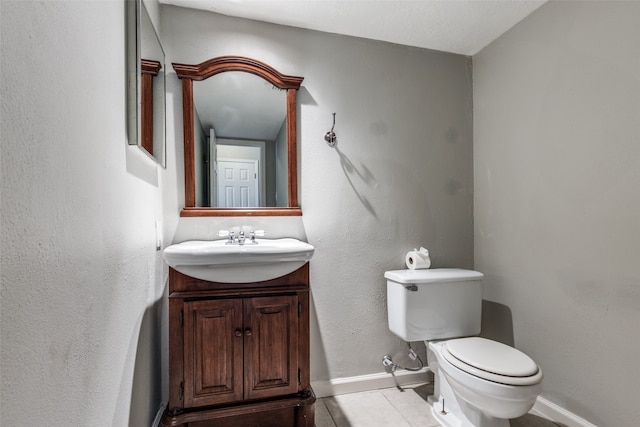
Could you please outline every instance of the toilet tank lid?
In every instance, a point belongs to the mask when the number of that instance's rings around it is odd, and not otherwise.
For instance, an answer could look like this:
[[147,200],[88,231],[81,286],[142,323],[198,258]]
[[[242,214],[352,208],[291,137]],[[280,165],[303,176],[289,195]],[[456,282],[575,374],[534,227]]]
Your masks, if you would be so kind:
[[438,282],[448,282],[463,281],[482,280],[483,274],[477,271],[451,268],[440,268],[442,269],[396,270],[385,272],[384,277],[389,280],[399,283],[404,284],[433,283]]

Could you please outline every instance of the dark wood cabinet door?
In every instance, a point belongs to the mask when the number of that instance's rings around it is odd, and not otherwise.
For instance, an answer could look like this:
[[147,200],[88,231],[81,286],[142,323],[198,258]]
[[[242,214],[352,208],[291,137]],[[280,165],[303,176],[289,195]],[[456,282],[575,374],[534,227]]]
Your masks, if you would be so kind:
[[242,299],[213,299],[211,300],[184,302],[184,391],[185,407],[196,407],[243,400],[243,336]]
[[244,316],[245,386],[244,391],[245,399],[256,399],[298,393],[298,297],[294,295],[248,298],[244,300]]
[[162,416],[162,425],[168,426],[219,427],[254,427],[258,425],[285,427],[313,427],[315,397],[309,380],[309,267],[306,263],[302,268],[290,274],[265,282],[237,284],[209,282],[187,276],[169,268],[169,403]]

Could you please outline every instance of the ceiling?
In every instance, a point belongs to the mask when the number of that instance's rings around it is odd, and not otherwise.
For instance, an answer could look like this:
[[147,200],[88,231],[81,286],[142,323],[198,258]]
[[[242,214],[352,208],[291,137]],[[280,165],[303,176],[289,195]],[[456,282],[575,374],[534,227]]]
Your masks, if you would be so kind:
[[205,10],[222,14],[289,26],[358,37],[466,55],[474,55],[547,1],[543,0],[345,0],[339,1],[333,0],[159,0],[160,3]]
[[216,138],[270,141],[276,141],[286,117],[286,91],[279,90],[262,78],[249,73],[236,71],[221,73],[204,80],[194,82],[193,101],[201,126],[207,135],[209,129],[215,129]]

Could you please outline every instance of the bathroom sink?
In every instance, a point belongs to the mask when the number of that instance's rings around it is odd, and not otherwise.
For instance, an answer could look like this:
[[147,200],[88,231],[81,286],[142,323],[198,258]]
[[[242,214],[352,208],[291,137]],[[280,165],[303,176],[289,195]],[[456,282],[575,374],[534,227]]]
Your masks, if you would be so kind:
[[164,250],[163,255],[167,264],[183,274],[203,280],[227,283],[245,283],[269,280],[291,273],[301,267],[312,258],[314,246],[293,238],[271,239],[264,239],[256,238],[254,244],[248,241],[242,245],[237,243],[227,244],[228,240],[200,241],[187,241],[169,246]]

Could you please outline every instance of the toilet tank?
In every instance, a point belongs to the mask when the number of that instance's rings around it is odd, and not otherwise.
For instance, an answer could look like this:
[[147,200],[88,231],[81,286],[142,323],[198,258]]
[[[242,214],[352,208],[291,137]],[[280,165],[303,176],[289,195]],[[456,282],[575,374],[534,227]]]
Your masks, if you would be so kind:
[[426,269],[422,270],[397,270],[384,272],[387,283],[388,324],[391,331],[406,341],[414,341],[444,339],[476,335],[480,333],[482,300],[481,285],[482,273],[476,271],[460,269]]

